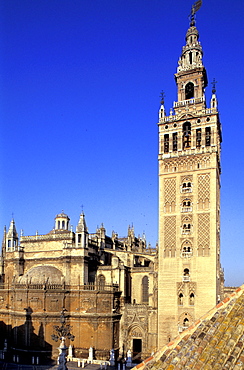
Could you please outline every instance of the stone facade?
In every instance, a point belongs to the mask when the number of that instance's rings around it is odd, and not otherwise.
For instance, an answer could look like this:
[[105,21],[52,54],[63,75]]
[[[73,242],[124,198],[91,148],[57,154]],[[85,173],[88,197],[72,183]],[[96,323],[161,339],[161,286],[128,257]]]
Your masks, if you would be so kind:
[[[129,227],[127,237],[121,238],[114,232],[111,238],[107,236],[103,225],[93,234],[89,234],[83,212],[81,215],[75,232],[71,231],[69,225],[69,217],[63,212],[55,217],[55,227],[49,234],[18,237],[14,220],[12,220],[8,232],[5,229],[2,247],[1,268],[0,303],[1,334],[0,345],[2,349],[6,338],[11,353],[20,358],[37,356],[39,359],[56,357],[58,353],[56,344],[51,337],[55,333],[54,326],[59,326],[61,310],[65,307],[67,324],[72,327],[72,333],[75,337],[74,342],[67,341],[67,345],[72,344],[74,348],[74,357],[87,358],[90,346],[94,349],[94,355],[96,359],[108,360],[110,350],[114,348],[117,357],[124,356],[130,348],[138,358],[146,356],[156,348],[156,318],[157,292],[154,287],[157,278],[156,265],[156,250],[147,248],[145,238],[135,237],[133,228]],[[155,333],[145,337],[145,332]],[[149,326],[154,326],[153,332]]]
[[220,163],[221,127],[217,105],[216,91],[214,85],[209,109],[205,97],[205,89],[207,85],[207,76],[205,68],[202,62],[202,49],[199,39],[199,35],[193,19],[186,35],[186,44],[183,48],[179,61],[175,78],[178,94],[178,99],[174,104],[168,117],[165,112],[164,103],[162,99],[159,115],[159,243],[158,304],[158,343],[167,343],[215,305],[223,297],[223,275],[220,264]]

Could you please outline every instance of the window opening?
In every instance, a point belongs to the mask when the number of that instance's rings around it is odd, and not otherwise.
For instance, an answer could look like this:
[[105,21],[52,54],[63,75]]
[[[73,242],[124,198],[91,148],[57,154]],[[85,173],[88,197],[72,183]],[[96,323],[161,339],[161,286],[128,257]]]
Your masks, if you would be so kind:
[[[192,63],[192,52],[190,52],[189,55],[189,61],[191,65]],[[191,41],[192,41],[192,40],[191,39]]]
[[142,303],[147,304],[148,304],[149,300],[149,280],[147,276],[144,276],[142,280]]
[[194,293],[191,293],[190,296],[189,303],[190,305],[194,305],[194,297],[195,299]]
[[197,129],[196,132],[196,147],[198,147],[198,149],[201,145],[201,129]]
[[183,321],[183,326],[184,328],[188,328],[189,326],[189,322],[188,318],[185,318]]
[[211,144],[211,129],[210,127],[206,127],[205,132],[205,136],[206,146],[210,146]]
[[178,305],[183,305],[183,295],[181,292],[178,297]]
[[[188,82],[185,87],[185,98],[186,100],[194,98],[194,84],[192,82]],[[190,64],[192,64],[191,59],[190,60]],[[192,56],[191,53],[190,55]]]
[[105,276],[101,274],[98,276],[98,285],[100,289],[103,288],[104,290],[105,284]]
[[169,151],[169,134],[165,134],[164,137],[164,153],[168,153]]
[[189,270],[188,268],[185,268],[183,274],[183,282],[189,282],[190,281],[190,277]]
[[177,133],[173,133],[173,151],[177,151]]
[[62,221],[62,229],[65,229],[65,221]]
[[191,144],[191,126],[190,122],[185,122],[183,126],[183,149],[185,149],[190,148]]

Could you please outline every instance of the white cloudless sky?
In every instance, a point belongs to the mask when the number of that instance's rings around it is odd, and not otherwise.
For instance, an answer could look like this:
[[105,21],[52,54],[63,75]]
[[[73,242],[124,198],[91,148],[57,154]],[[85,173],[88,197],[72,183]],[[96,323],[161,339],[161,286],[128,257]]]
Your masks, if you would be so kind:
[[[63,210],[70,216],[72,226],[76,226],[83,206],[89,231],[93,232],[103,223],[109,236],[114,229],[121,236],[126,236],[128,226],[133,224],[136,234],[146,233],[147,241],[154,247],[158,238],[158,201],[157,156],[158,150],[157,123],[161,89],[166,93],[165,103],[168,114],[176,97],[174,75],[189,24],[188,17],[193,1],[135,0],[3,0],[0,5],[0,109],[1,129],[0,150],[1,160],[0,225],[9,227],[13,212],[18,232],[24,229],[24,235],[45,234],[53,228],[55,215]],[[204,53],[203,62],[207,70],[209,85],[205,91],[208,103],[211,95],[211,80],[217,79],[217,94],[223,131],[221,195],[221,260],[225,271],[226,285],[241,285],[244,279],[243,222],[243,133],[243,64],[244,2],[240,0],[233,2],[222,0],[209,1],[205,0],[197,15],[197,24]]]

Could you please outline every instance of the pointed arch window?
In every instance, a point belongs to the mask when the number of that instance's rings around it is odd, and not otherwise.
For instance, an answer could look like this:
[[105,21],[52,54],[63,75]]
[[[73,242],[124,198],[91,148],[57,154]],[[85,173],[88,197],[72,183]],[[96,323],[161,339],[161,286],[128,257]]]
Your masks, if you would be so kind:
[[148,276],[144,276],[142,280],[142,303],[147,304],[149,303],[149,280]]
[[195,298],[194,293],[191,293],[189,297],[189,305],[193,306],[194,304]]
[[178,305],[183,305],[183,295],[181,292],[178,296]]

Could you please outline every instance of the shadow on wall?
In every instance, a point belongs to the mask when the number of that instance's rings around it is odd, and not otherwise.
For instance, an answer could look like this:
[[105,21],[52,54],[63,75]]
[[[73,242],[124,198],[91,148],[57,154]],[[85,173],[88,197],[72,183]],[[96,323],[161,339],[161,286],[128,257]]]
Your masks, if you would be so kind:
[[25,318],[25,322],[23,325],[12,327],[11,325],[7,325],[2,321],[0,321],[0,359],[9,362],[32,364],[34,365],[51,363],[52,346],[44,340],[44,327],[41,321],[38,331],[38,335],[34,333],[34,328],[32,322],[32,309],[29,307],[24,309],[26,310]]

